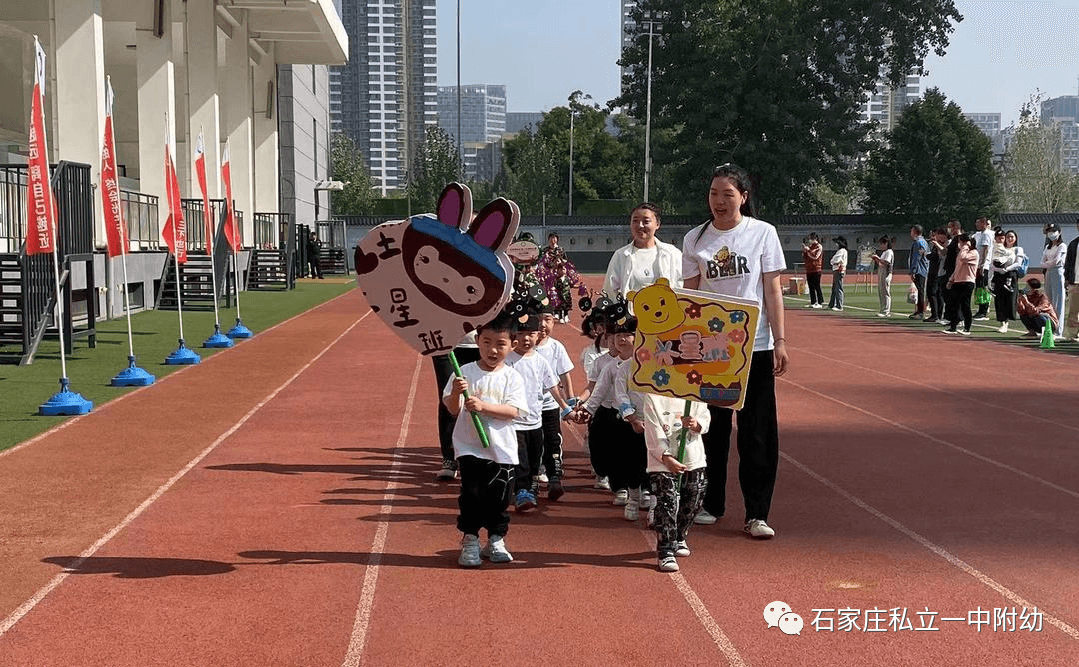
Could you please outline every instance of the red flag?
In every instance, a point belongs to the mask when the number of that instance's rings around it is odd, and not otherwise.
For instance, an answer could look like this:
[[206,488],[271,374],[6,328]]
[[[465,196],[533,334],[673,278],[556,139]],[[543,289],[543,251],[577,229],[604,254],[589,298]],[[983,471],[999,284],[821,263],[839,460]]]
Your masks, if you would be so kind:
[[162,232],[171,253],[175,255],[178,263],[185,263],[187,258],[186,224],[183,215],[179,192],[179,185],[174,163],[171,156],[168,127],[166,125],[165,150],[165,172],[167,204],[169,208],[169,216]]
[[200,129],[195,148],[195,158],[194,163],[197,179],[200,186],[204,208],[204,226],[205,230],[207,254],[212,255],[212,243],[214,231],[214,223],[209,202],[207,190],[207,182],[205,162],[205,154],[203,134]]
[[44,95],[45,65],[45,55],[35,38],[36,57],[35,78],[32,95],[31,122],[28,145],[27,227],[26,254],[54,253],[56,244],[55,223],[55,205],[51,189],[42,103]]
[[226,142],[222,160],[222,178],[225,190],[225,198],[226,216],[224,226],[224,232],[227,242],[234,252],[240,250],[240,238],[236,223],[233,206],[230,170],[230,163],[229,144]]
[[106,101],[106,111],[101,171],[102,193],[102,201],[107,239],[107,249],[110,257],[127,254],[129,250],[128,235],[120,201],[120,191],[118,183],[115,155],[115,146],[112,125],[112,110],[113,94],[110,81],[107,80]]

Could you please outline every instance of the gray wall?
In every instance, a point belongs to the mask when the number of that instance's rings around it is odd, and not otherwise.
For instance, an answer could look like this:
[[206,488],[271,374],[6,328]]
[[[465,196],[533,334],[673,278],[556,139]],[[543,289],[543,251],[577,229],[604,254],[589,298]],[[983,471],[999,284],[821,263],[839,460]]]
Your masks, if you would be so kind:
[[280,213],[292,213],[297,223],[309,224],[315,220],[329,218],[329,193],[321,190],[316,194],[314,187],[316,180],[330,179],[328,67],[324,66],[300,65],[283,65],[278,68],[278,91],[279,114],[278,118],[280,161]]

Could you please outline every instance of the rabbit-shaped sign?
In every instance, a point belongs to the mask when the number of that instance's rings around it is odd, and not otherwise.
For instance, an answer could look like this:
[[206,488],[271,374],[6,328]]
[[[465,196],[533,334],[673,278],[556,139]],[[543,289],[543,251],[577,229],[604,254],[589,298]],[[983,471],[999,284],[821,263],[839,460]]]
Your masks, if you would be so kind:
[[408,220],[385,223],[374,228],[360,241],[355,250],[355,264],[359,284],[373,311],[412,348],[425,355],[445,354],[476,327],[494,318],[509,300],[514,278],[512,264],[505,251],[519,227],[520,212],[515,202],[500,197],[487,204],[473,217],[471,192],[464,184],[450,183],[438,199],[437,215],[427,214],[413,216]]

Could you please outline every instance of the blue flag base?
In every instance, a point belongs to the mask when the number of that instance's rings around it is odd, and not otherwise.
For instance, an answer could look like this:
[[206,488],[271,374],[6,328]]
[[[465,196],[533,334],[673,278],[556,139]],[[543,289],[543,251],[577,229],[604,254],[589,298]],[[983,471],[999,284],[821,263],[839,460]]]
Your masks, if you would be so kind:
[[111,379],[111,386],[146,386],[152,384],[155,380],[155,376],[143,369],[135,365],[135,356],[128,356],[129,367],[123,370]]
[[246,339],[253,336],[251,330],[244,326],[241,320],[237,318],[235,326],[227,332],[227,337],[235,339]]
[[195,352],[186,347],[183,339],[180,339],[178,349],[171,353],[166,359],[164,363],[168,365],[187,365],[198,364],[201,360],[200,356]]
[[65,377],[60,379],[60,391],[39,407],[39,414],[45,416],[70,415],[81,415],[92,411],[93,403],[77,393],[69,391],[69,379]]
[[228,348],[233,346],[234,342],[228,337],[220,332],[220,328],[219,324],[215,324],[215,332],[203,342],[203,348]]

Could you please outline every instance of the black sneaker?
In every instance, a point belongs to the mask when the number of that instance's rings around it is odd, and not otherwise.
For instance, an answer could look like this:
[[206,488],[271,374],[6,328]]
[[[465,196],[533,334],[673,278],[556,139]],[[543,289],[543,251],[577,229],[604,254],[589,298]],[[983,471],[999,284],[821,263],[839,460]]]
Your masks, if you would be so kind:
[[454,479],[457,469],[456,461],[450,460],[444,460],[441,469],[435,474],[435,479],[439,481],[448,481]]
[[565,493],[565,492],[560,479],[553,478],[549,481],[548,488],[548,497],[550,501],[555,501],[562,497]]

